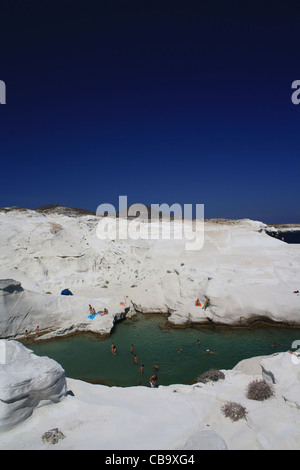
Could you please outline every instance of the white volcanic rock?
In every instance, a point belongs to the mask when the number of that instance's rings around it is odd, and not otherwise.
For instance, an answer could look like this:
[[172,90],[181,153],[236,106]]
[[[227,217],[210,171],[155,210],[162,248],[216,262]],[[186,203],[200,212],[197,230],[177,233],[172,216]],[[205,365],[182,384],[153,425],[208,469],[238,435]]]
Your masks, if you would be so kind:
[[[116,319],[138,310],[144,312],[169,312],[169,322],[175,325],[212,322],[229,325],[246,325],[257,319],[267,319],[299,326],[300,296],[292,292],[300,289],[300,248],[267,236],[264,223],[246,220],[205,222],[205,241],[202,250],[188,251],[185,246],[186,240],[116,239],[98,240],[97,235],[98,218],[92,215],[70,216],[63,211],[45,213],[15,210],[0,211],[0,337],[11,338],[23,336],[25,330],[34,335],[37,324],[44,338],[80,331],[92,331],[108,335]],[[65,379],[62,367],[48,358],[39,358],[15,341],[0,340],[0,447],[4,449],[47,449],[54,445],[42,441],[42,434],[57,428],[65,435],[54,447],[60,449],[300,449],[300,381],[298,356],[289,352],[242,361],[231,371],[223,371],[226,379],[205,384],[175,385],[153,389],[146,387],[119,388],[94,385],[71,379]],[[253,379],[263,377],[273,384],[275,395],[262,403],[246,398],[246,388]],[[247,409],[246,419],[233,422],[222,414],[221,406],[230,400],[239,403]],[[109,315],[88,318],[90,302],[98,311],[108,307]],[[210,296],[211,305],[205,310],[193,304],[198,297],[202,303]],[[61,296],[61,291],[67,287],[73,292],[74,296]],[[174,230],[180,229],[177,220],[173,222]],[[75,394],[65,396],[69,388]]]
[[55,361],[47,357],[38,357],[21,344],[15,341],[0,340],[0,430],[6,430],[17,424],[30,416],[36,407],[60,401],[66,394],[66,380],[63,368]]
[[[21,337],[26,329],[33,333],[38,324],[42,333],[51,330],[51,335],[71,333],[75,331],[93,331],[108,335],[116,319],[137,311],[146,312],[169,313],[169,322],[177,326],[207,323],[231,325],[247,325],[256,320],[268,318],[272,321],[299,325],[300,296],[292,292],[300,289],[300,245],[290,245],[265,234],[266,224],[245,219],[236,221],[208,220],[204,225],[204,244],[201,250],[186,250],[186,239],[99,239],[97,235],[98,217],[90,215],[71,216],[65,211],[51,211],[43,214],[35,210],[0,210],[0,279],[13,280],[22,284],[16,290],[8,291],[0,287],[0,337]],[[92,320],[88,318],[88,307],[91,303],[96,310],[108,309],[109,315],[105,317],[97,316]],[[134,221],[144,234],[151,228],[159,229],[159,222]],[[205,310],[193,303],[198,297],[203,304],[207,296],[212,304]],[[172,230],[179,232],[183,223],[176,219],[172,223]],[[75,295],[68,297],[59,295],[64,288],[69,288]],[[191,230],[191,221],[184,222]]]
[[[290,354],[280,354],[269,358],[265,358],[261,361],[262,373],[264,380],[272,384],[279,384],[283,398],[292,405],[300,409],[300,359],[299,352],[295,352]],[[294,367],[290,367],[291,361]]]
[[191,434],[183,446],[181,450],[227,450],[227,446],[225,441],[214,431],[208,430],[203,430],[201,431],[197,431],[193,434]]
[[[0,281],[0,329],[2,337],[7,338],[22,336],[27,329],[29,336],[35,335],[36,326],[39,326],[40,333],[48,332],[43,335],[43,340],[53,336],[65,335],[80,331],[90,331],[104,335],[109,334],[113,326],[116,319],[120,319],[129,308],[104,297],[95,299],[78,296],[51,295],[43,293],[25,290],[22,288],[21,284],[10,279]],[[89,300],[100,312],[109,304],[109,314],[102,316],[98,314],[94,319],[90,319],[88,306]]]

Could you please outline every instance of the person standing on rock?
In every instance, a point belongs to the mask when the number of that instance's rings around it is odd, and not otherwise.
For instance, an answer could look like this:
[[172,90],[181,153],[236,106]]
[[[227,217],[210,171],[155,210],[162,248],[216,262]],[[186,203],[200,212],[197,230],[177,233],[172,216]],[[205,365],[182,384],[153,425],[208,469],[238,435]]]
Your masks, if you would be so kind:
[[157,384],[157,379],[158,379],[157,375],[154,375],[150,377],[150,386],[151,388],[155,388]]

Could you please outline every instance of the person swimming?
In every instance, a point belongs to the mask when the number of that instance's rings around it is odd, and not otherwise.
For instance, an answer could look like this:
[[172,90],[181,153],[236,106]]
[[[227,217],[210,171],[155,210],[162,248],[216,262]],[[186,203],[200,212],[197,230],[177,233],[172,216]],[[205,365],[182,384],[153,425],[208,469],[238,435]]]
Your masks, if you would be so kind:
[[133,355],[133,359],[135,364],[138,364],[139,362],[139,361],[136,355],[134,353]]

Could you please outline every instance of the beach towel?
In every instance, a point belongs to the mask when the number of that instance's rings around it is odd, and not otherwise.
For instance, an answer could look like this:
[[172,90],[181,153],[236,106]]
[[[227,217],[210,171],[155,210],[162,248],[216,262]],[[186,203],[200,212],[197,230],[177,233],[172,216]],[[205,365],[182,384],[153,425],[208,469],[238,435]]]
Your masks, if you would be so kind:
[[96,312],[96,313],[88,315],[88,318],[92,319],[96,318],[94,317],[100,312]]

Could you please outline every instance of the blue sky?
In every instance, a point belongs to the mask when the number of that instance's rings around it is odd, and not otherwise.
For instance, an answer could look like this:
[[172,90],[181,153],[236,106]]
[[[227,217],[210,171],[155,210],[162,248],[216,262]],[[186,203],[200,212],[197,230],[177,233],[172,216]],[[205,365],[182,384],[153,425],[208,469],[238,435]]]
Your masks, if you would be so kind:
[[270,223],[299,222],[300,108],[291,102],[292,82],[300,78],[297,2],[225,1],[120,1],[112,0],[44,2],[2,0],[0,8],[1,24],[0,79],[6,82],[7,104],[0,106],[0,206],[19,206],[32,208],[49,204],[58,204],[95,210],[100,203],[111,203],[117,207],[119,195],[127,195],[129,203],[205,204],[205,217],[250,218]]

